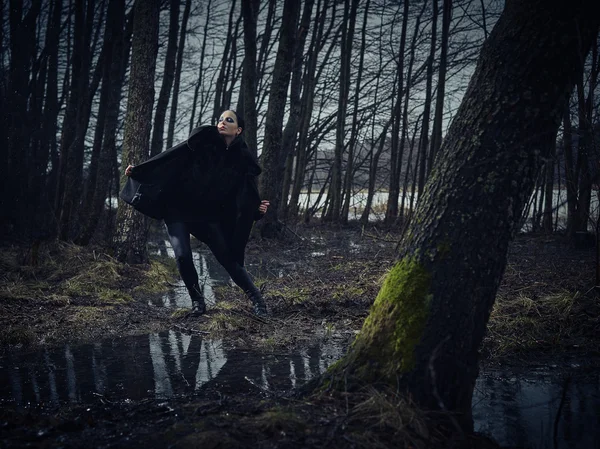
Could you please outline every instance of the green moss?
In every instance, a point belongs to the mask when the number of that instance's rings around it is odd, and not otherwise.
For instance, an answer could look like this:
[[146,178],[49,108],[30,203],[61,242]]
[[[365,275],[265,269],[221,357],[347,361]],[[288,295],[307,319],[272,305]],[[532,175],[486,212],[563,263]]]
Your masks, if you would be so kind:
[[[351,350],[347,363],[355,368],[357,377],[365,379],[380,375],[393,380],[398,373],[410,371],[415,365],[414,353],[416,345],[420,342],[429,315],[431,298],[429,293],[430,283],[430,275],[415,259],[405,258],[397,263],[389,272],[358,337]],[[373,372],[373,362],[377,364],[379,373]]]

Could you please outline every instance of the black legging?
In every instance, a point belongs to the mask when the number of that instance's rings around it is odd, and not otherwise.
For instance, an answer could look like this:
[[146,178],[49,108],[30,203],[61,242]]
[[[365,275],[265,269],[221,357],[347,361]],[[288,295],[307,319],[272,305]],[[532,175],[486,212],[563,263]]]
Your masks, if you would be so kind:
[[178,269],[186,287],[191,290],[193,286],[198,285],[198,276],[193,261],[190,240],[190,233],[198,239],[206,243],[217,260],[226,270],[234,282],[246,293],[253,292],[257,290],[245,268],[236,261],[230,249],[222,229],[218,223],[191,222],[173,222],[165,224],[174,251]]

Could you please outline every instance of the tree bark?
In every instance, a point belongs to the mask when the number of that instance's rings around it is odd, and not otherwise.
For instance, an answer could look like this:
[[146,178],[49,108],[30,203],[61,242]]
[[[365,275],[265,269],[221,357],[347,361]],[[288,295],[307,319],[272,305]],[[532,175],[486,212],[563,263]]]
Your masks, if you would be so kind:
[[237,112],[241,114],[244,118],[246,126],[244,133],[244,137],[248,146],[255,156],[257,155],[257,134],[258,122],[256,102],[257,69],[256,62],[258,54],[256,39],[257,27],[257,21],[260,4],[260,0],[242,0],[243,29],[244,39],[244,58],[240,97],[242,101],[238,105]]
[[402,100],[404,92],[404,67],[405,49],[408,24],[409,6],[409,1],[404,1],[400,48],[397,55],[396,72],[396,93],[393,97],[392,126],[392,130],[390,154],[390,170],[388,190],[388,197],[385,216],[385,223],[390,224],[394,223],[398,215],[398,206],[401,170],[402,164],[402,149],[399,145],[400,136],[400,132],[402,125]]
[[36,26],[41,7],[41,0],[32,1],[25,15],[23,2],[18,0],[9,0],[10,66],[8,72],[8,86],[6,90],[7,104],[3,107],[10,111],[4,117],[6,121],[2,124],[6,134],[6,149],[5,164],[6,168],[1,196],[0,218],[14,226],[11,230],[22,233],[28,226],[28,187],[30,164],[22,162],[31,160],[30,137],[29,129],[31,124],[28,109],[28,102],[32,94],[29,87],[32,62],[31,56],[36,46]]
[[545,170],[546,177],[545,175],[544,211],[542,225],[544,232],[549,234],[553,232],[553,199],[555,167],[554,160],[555,162],[556,148],[556,139],[552,145],[551,152],[548,158],[545,162],[546,172]]
[[329,209],[323,217],[324,220],[336,223],[340,221],[341,208],[342,204],[342,170],[343,154],[344,150],[346,115],[350,85],[350,63],[352,55],[352,44],[354,36],[354,31],[356,15],[358,6],[358,0],[345,0],[344,17],[342,24],[342,39],[340,51],[341,56],[340,77],[340,82],[338,100],[338,109],[336,115],[336,140],[335,144],[331,183],[328,193]]
[[230,51],[234,37],[233,35],[234,25],[234,15],[236,0],[233,0],[230,8],[228,26],[225,45],[222,55],[219,73],[215,86],[216,86],[214,100],[212,122],[215,124],[220,114],[228,105],[223,102],[224,92],[226,88],[226,84],[228,81],[226,74],[227,62],[230,56]]
[[92,40],[92,32],[94,25],[95,4],[92,0],[88,0],[87,5],[84,1],[76,2],[75,11],[75,27],[73,59],[78,59],[77,66],[73,63],[72,78],[69,95],[69,108],[75,108],[71,116],[72,122],[63,123],[63,133],[61,140],[60,178],[59,183],[62,187],[62,195],[58,196],[59,206],[56,211],[59,218],[59,239],[64,240],[69,240],[73,229],[77,223],[76,217],[83,188],[83,167],[85,144],[85,137],[89,124],[92,102],[101,78],[104,55],[101,51],[90,84],[90,72],[93,53],[97,36]]
[[583,60],[597,34],[600,20],[599,5],[593,0],[560,1],[523,0],[509,2],[485,44],[466,93],[449,130],[416,212],[399,249],[398,260],[387,276],[360,334],[347,355],[327,373],[331,387],[351,389],[365,384],[386,385],[409,393],[416,403],[427,409],[441,409],[453,412],[464,429],[472,430],[471,406],[473,389],[478,372],[478,351],[506,263],[508,245],[518,226],[523,209],[532,192],[543,158],[547,156],[572,88],[581,72]]
[[293,0],[286,0],[284,4],[279,46],[274,67],[268,106],[265,122],[264,145],[262,155],[263,173],[260,180],[261,197],[270,200],[271,204],[269,212],[259,223],[259,227],[263,236],[268,237],[278,236],[280,231],[278,223],[279,208],[281,189],[278,181],[279,177],[283,119],[287,100],[287,95],[290,79],[295,46],[295,37],[301,3]]
[[566,229],[567,235],[573,236],[575,224],[575,218],[577,211],[577,177],[575,171],[575,166],[573,160],[573,143],[570,108],[570,104],[567,104],[564,111],[563,122],[563,145],[565,164],[565,184],[567,204],[567,216]]
[[420,197],[426,181],[426,174],[430,172],[430,164],[434,161],[428,161],[429,135],[430,115],[432,91],[433,63],[435,56],[435,52],[437,37],[436,33],[437,28],[438,10],[438,0],[432,0],[433,10],[431,36],[430,53],[427,61],[426,76],[425,102],[424,106],[423,121],[419,143],[420,149],[419,151],[420,159],[418,182],[418,193]]
[[179,24],[180,0],[170,0],[170,18],[169,31],[162,84],[156,104],[150,151],[151,157],[163,151],[163,137],[166,119],[166,114],[175,76],[176,63],[177,59],[177,43]]
[[191,6],[191,0],[186,0],[182,21],[178,46],[177,51],[177,59],[171,104],[169,124],[166,145],[168,149],[173,146],[175,127],[177,120],[178,102],[182,69],[183,61],[183,54],[185,47],[185,41],[187,30],[187,26],[189,18]]
[[304,49],[309,29],[314,1],[312,0],[306,0],[298,29],[295,51],[292,67],[292,74],[290,90],[290,107],[288,120],[283,131],[282,142],[282,152],[280,158],[282,164],[281,169],[284,175],[280,180],[280,184],[282,191],[281,196],[282,200],[280,208],[284,217],[287,216],[289,194],[291,180],[292,162],[296,145],[302,106],[301,95],[303,72]]
[[452,0],[443,0],[442,29],[441,39],[440,60],[438,72],[438,77],[436,102],[432,132],[429,160],[432,165],[440,148],[442,140],[442,127],[445,92],[448,47],[450,23],[452,14]]
[[366,45],[366,37],[370,0],[367,0],[364,7],[363,23],[361,33],[361,46],[359,52],[359,62],[355,89],[351,129],[351,133],[349,145],[347,165],[344,182],[344,201],[341,213],[341,222],[347,225],[352,191],[354,179],[354,149],[356,144],[358,129],[358,120],[359,98],[361,89],[361,85],[363,73],[365,49]]
[[[135,165],[145,160],[148,156],[148,152],[154,95],[154,78],[158,46],[159,4],[154,0],[136,0],[135,6],[132,45],[131,67],[129,83],[129,91],[123,144],[121,186],[125,183],[124,168],[129,164]],[[125,203],[120,202],[117,213],[117,230],[114,243],[115,247],[115,256],[119,261],[129,263],[148,263],[148,254],[146,246],[148,229],[146,217]]]
[[202,44],[200,55],[200,62],[198,80],[196,83],[194,91],[194,97],[192,105],[192,111],[188,134],[192,132],[194,125],[199,126],[202,124],[204,109],[205,104],[203,100],[200,100],[200,109],[198,113],[198,118],[196,118],[196,112],[198,105],[200,94],[200,89],[202,85],[205,74],[204,71],[204,61],[206,53],[206,48],[208,37],[210,18],[211,20],[211,8],[212,0],[208,0],[206,7]]
[[120,107],[122,86],[124,81],[125,41],[124,31],[125,21],[125,0],[111,0],[108,7],[106,40],[110,43],[110,64],[106,64],[103,82],[103,90],[106,89],[105,110],[104,119],[102,123],[102,129],[98,130],[103,136],[97,164],[97,172],[94,178],[94,185],[90,187],[88,202],[86,206],[85,223],[77,240],[78,244],[87,245],[93,236],[105,206],[108,189],[111,183],[112,168],[116,158],[116,137],[118,129],[118,119]]
[[[313,111],[314,95],[316,84],[316,71],[319,53],[324,44],[322,40],[327,12],[328,0],[323,0],[322,9],[320,6],[320,1],[317,5],[317,11],[308,53],[308,59],[304,76],[302,98],[302,109],[299,127],[299,135],[296,153],[296,161],[294,175],[294,179],[291,196],[289,202],[289,216],[297,216],[299,209],[299,201],[300,193],[304,185],[306,168],[308,161],[308,134]],[[332,14],[331,26],[333,26],[335,15],[335,7]]]

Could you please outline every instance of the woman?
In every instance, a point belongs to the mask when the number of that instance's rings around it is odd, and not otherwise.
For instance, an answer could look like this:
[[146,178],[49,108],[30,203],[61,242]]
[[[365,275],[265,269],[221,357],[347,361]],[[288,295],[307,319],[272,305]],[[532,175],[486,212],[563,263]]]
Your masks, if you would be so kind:
[[179,271],[192,300],[192,311],[199,315],[205,313],[206,307],[193,262],[190,241],[190,234],[207,244],[218,261],[227,271],[235,283],[242,289],[253,304],[255,315],[263,316],[267,314],[266,305],[259,290],[254,284],[244,266],[244,251],[253,222],[261,218],[267,211],[270,201],[260,199],[255,181],[261,170],[242,137],[244,123],[234,110],[225,110],[219,118],[217,126],[204,126],[193,130],[187,141],[172,148],[137,166],[129,165],[124,173],[130,177],[120,197],[148,216],[164,219]]

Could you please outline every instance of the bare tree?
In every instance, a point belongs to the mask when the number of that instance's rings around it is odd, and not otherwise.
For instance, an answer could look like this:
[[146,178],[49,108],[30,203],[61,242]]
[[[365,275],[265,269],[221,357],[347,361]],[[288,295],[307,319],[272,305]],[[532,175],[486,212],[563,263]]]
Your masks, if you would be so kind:
[[[129,164],[135,165],[147,158],[148,152],[154,95],[154,78],[158,45],[159,10],[158,3],[153,0],[136,0],[135,4],[132,45],[131,68],[123,145],[122,164],[125,168]],[[129,263],[145,263],[149,260],[146,245],[148,231],[146,217],[125,203],[120,202],[117,214],[117,230],[115,240],[115,255],[118,260]]]
[[452,12],[452,0],[443,0],[443,5],[442,26],[440,58],[438,73],[437,91],[431,142],[429,160],[432,164],[441,145],[442,137],[442,126],[446,79],[449,31]]
[[293,0],[286,0],[284,4],[278,51],[274,67],[268,106],[265,123],[264,144],[262,155],[263,173],[260,180],[261,197],[271,200],[270,212],[260,223],[261,234],[266,237],[278,235],[280,231],[278,220],[281,190],[279,181],[282,133],[283,120],[288,90],[292,68],[298,19],[300,8],[300,3]]
[[257,20],[259,12],[260,0],[242,0],[243,29],[244,33],[244,57],[240,100],[238,103],[237,112],[244,116],[246,127],[244,134],[247,143],[252,152],[256,155],[257,149],[257,130],[258,124],[256,104],[257,69],[256,65],[257,57],[256,31],[257,25]]
[[341,26],[342,30],[342,38],[340,52],[341,57],[340,78],[336,127],[336,139],[334,153],[334,160],[332,170],[332,179],[328,194],[329,207],[323,218],[328,221],[339,223],[342,203],[342,163],[345,138],[345,122],[350,84],[350,63],[352,55],[352,44],[354,36],[355,23],[359,0],[345,0],[344,7],[344,14]]
[[88,197],[85,206],[86,213],[82,215],[84,226],[76,241],[80,244],[87,245],[91,240],[105,206],[113,166],[116,162],[116,139],[122,87],[124,80],[124,67],[126,60],[125,52],[128,47],[125,42],[130,38],[125,33],[125,0],[110,0],[108,8],[105,41],[109,64],[105,64],[103,76],[101,99],[104,103],[103,119],[98,121],[97,133],[102,135],[97,165],[96,169],[90,168]]
[[169,31],[167,45],[167,49],[161,87],[156,104],[154,119],[154,124],[152,128],[152,137],[150,149],[150,155],[153,156],[159,153],[163,150],[163,137],[166,119],[166,114],[175,76],[178,48],[177,40],[178,36],[179,24],[180,0],[170,0],[169,6],[170,12]]
[[178,107],[178,103],[180,87],[184,50],[187,30],[187,26],[190,14],[191,4],[191,0],[186,0],[181,27],[177,52],[177,60],[173,90],[171,101],[170,115],[166,146],[169,148],[173,146],[175,127],[177,121]]

